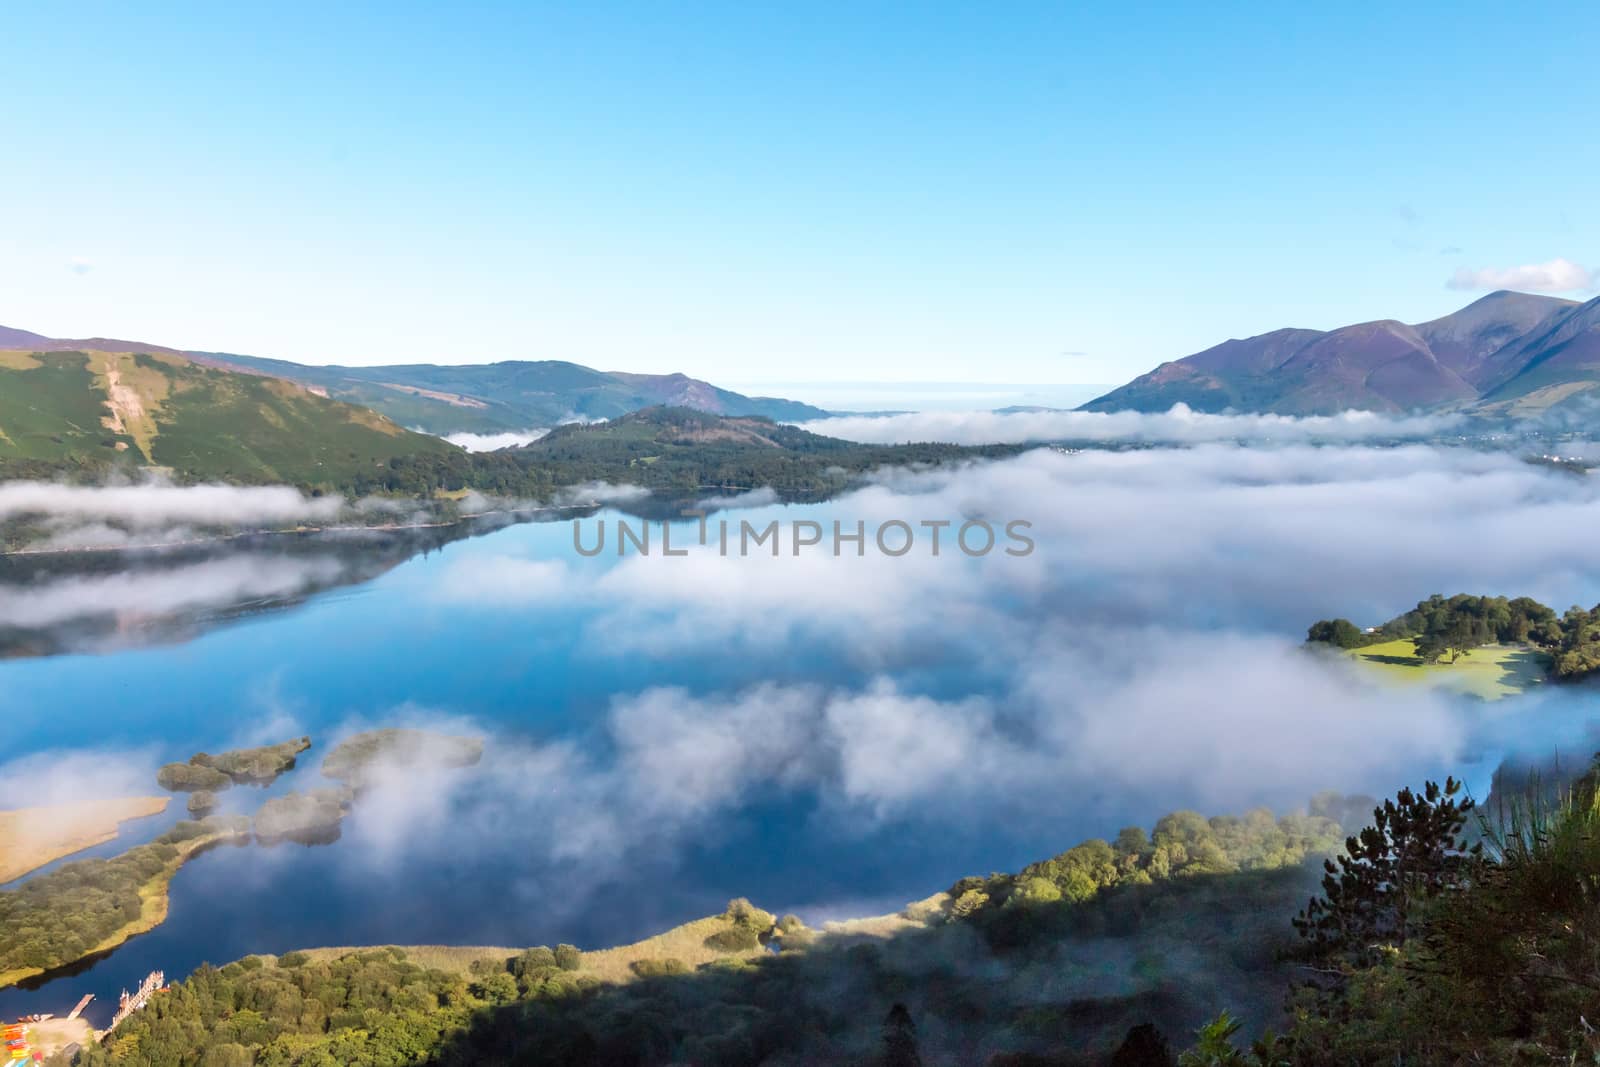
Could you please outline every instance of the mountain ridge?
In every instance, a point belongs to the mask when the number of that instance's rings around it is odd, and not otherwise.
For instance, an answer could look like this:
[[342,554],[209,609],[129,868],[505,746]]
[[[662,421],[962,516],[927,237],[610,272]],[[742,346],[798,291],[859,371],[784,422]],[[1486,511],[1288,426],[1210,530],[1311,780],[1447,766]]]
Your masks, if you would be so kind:
[[1087,411],[1165,411],[1180,402],[1202,412],[1253,411],[1295,415],[1330,414],[1351,409],[1396,413],[1423,411],[1464,411],[1488,414],[1535,414],[1553,407],[1600,396],[1600,299],[1586,303],[1500,289],[1448,315],[1414,325],[1384,318],[1327,330],[1285,328],[1247,338],[1235,338],[1180,359],[1170,361],[1081,407]]
[[682,373],[650,374],[599,370],[563,360],[506,360],[473,364],[399,364],[368,367],[312,366],[287,361],[220,353],[196,353],[197,358],[247,372],[269,374],[325,390],[328,395],[380,411],[404,425],[434,433],[519,431],[550,427],[566,421],[614,418],[652,405],[682,406],[722,415],[756,415],[791,421],[827,417],[823,409],[780,398],[745,396]]
[[157,344],[104,337],[64,339],[0,325],[0,350],[39,352],[95,351],[117,354],[146,353],[181,356],[202,365],[296,382],[324,396],[371,408],[402,425],[436,435],[464,432],[513,432],[553,426],[564,421],[615,417],[650,406],[680,406],[722,415],[755,415],[794,421],[826,417],[826,410],[783,398],[743,395],[680,372],[657,374],[599,370],[563,360],[501,360],[469,364],[408,363],[363,367],[301,364],[288,360],[203,350],[185,350]]

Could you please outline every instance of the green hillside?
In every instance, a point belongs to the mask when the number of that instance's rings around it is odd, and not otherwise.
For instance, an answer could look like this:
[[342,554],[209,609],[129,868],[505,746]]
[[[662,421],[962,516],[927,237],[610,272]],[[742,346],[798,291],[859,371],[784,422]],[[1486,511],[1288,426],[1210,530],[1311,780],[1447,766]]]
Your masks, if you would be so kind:
[[287,381],[209,367],[171,353],[43,352],[0,351],[0,478],[50,475],[69,471],[94,472],[122,468],[164,468],[183,480],[223,480],[247,483],[284,483],[342,488],[373,479],[374,473],[399,457],[448,457],[460,451],[444,441],[408,431],[376,412],[324,397]]
[[997,458],[1023,451],[1019,446],[963,446],[944,444],[865,445],[820,435],[758,417],[721,417],[679,407],[653,407],[602,424],[564,426],[522,448],[504,454],[538,470],[558,486],[600,481],[631,484],[669,492],[713,488],[750,489],[767,487],[789,497],[826,494],[853,483],[856,476],[880,467],[939,463],[972,458]]
[[576,419],[612,419],[640,409],[655,406],[680,406],[719,415],[755,416],[794,421],[824,417],[827,411],[798,402],[775,398],[745,396],[681,374],[651,375],[601,371],[561,360],[511,361],[464,365],[411,364],[368,367],[308,366],[283,360],[218,353],[190,353],[203,362],[276,376],[320,388],[328,395],[380,411],[398,423],[432,433],[516,431],[553,426]]
[[759,417],[725,417],[679,407],[652,407],[597,424],[562,426],[527,448],[472,454],[436,437],[407,430],[379,412],[319,395],[313,386],[206,364],[176,353],[45,352],[0,351],[0,478],[103,477],[115,471],[160,470],[183,482],[220,481],[244,484],[283,483],[359,496],[378,492],[423,497],[471,488],[529,499],[548,499],[560,487],[602,481],[673,492],[691,492],[704,487],[771,488],[788,497],[818,496],[847,487],[861,474],[879,467],[1009,455],[1021,450],[1011,446],[975,448],[936,444],[891,446],[865,445],[829,438]]

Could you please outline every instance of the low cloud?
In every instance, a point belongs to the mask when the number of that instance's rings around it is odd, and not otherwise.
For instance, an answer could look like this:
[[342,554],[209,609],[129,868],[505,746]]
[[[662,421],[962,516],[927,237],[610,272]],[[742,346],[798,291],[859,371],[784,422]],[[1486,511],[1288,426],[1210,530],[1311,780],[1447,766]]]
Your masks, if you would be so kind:
[[445,440],[471,452],[488,452],[507,448],[524,446],[549,434],[549,428],[531,428],[523,431],[513,431],[485,434],[466,432],[459,432],[445,435]]
[[91,487],[32,481],[0,482],[0,520],[29,515],[68,519],[116,521],[138,529],[151,529],[180,524],[218,526],[258,523],[277,523],[305,519],[329,520],[337,516],[344,503],[339,497],[312,498],[290,487],[240,487],[221,485],[174,486],[160,483],[109,487]]
[[776,491],[767,486],[738,493],[703,497],[695,503],[695,508],[708,511],[731,509],[753,509],[767,507],[778,503],[780,499]]
[[614,484],[602,481],[593,481],[563,488],[557,492],[553,502],[558,506],[578,506],[594,504],[614,504],[631,502],[650,496],[650,490],[639,486],[627,484]]
[[[1280,639],[1144,631],[1135,645],[1122,632],[1059,655],[1044,641],[1029,644],[1010,685],[1000,694],[936,698],[881,674],[858,686],[764,683],[733,692],[695,693],[680,687],[657,687],[614,698],[593,743],[570,737],[541,743],[504,735],[492,737],[482,768],[365,794],[345,839],[366,854],[354,858],[399,867],[440,851],[510,850],[546,862],[579,862],[590,878],[621,878],[638,856],[670,856],[753,807],[803,797],[828,835],[852,839],[892,826],[921,827],[964,836],[1003,824],[1008,835],[1038,834],[1066,819],[1079,819],[1082,833],[1108,833],[1129,816],[1130,798],[1159,794],[1158,806],[1230,811],[1265,800],[1287,809],[1321,788],[1382,784],[1458,758],[1472,735],[1470,715],[1442,692],[1381,690],[1346,662],[1325,660]],[[474,732],[456,719],[435,726],[451,733]]]
[[[528,612],[544,612],[555,597],[584,627],[573,670],[602,671],[618,661],[741,664],[791,680],[709,692],[662,686],[615,695],[594,748],[569,740],[537,748],[542,804],[582,797],[582,827],[548,847],[582,851],[658,846],[777,795],[806,795],[843,835],[901,822],[966,831],[1003,823],[1018,835],[1072,817],[1105,834],[1135,806],[1231,811],[1259,803],[1290,807],[1321,787],[1380,793],[1505,748],[1483,746],[1484,710],[1443,687],[1391,688],[1346,659],[1308,653],[1301,640],[1310,621],[1337,614],[1376,624],[1434,592],[1528,594],[1559,606],[1600,596],[1596,578],[1582,569],[1585,532],[1600,522],[1600,484],[1489,452],[1431,447],[1292,446],[1268,450],[1211,444],[1186,448],[1073,454],[1041,449],[1007,461],[940,470],[883,472],[880,483],[830,502],[829,513],[868,524],[961,516],[1029,518],[1039,547],[1029,558],[912,555],[893,559],[814,553],[723,557],[686,537],[687,558],[628,555],[594,578],[565,561],[495,557],[452,564],[440,579],[460,597],[515,611],[524,585]],[[1582,719],[1588,696],[1578,691],[1551,696],[1570,705],[1559,712],[1522,700],[1503,710],[1494,745],[1505,746],[1536,715]],[[1440,551],[1450,543],[1481,546],[1471,554]]]
[[148,796],[159,792],[155,787],[155,773],[159,762],[153,749],[117,750],[53,750],[34,753],[0,763],[0,810],[56,806],[87,800]]
[[1597,288],[1597,273],[1564,258],[1557,258],[1547,262],[1504,268],[1459,268],[1445,284],[1452,290],[1474,291],[1507,289],[1534,292],[1557,292],[1588,291]]
[[[1203,443],[1189,448],[1064,453],[1042,448],[1008,460],[925,471],[894,469],[878,472],[876,483],[830,502],[827,515],[871,531],[888,522],[982,518],[998,527],[1014,519],[1027,520],[1038,549],[1025,558],[967,558],[953,551],[948,528],[941,556],[934,558],[926,535],[901,559],[822,548],[791,554],[792,529],[779,529],[780,556],[759,548],[746,557],[718,555],[718,524],[727,520],[732,544],[739,538],[739,516],[712,517],[704,548],[693,520],[674,532],[673,545],[689,549],[686,557],[616,555],[614,535],[602,555],[611,564],[596,576],[581,575],[564,560],[458,559],[443,569],[439,585],[506,605],[525,578],[538,602],[555,590],[592,613],[598,649],[687,653],[710,647],[770,653],[802,638],[864,663],[917,654],[979,632],[999,644],[1070,607],[1085,633],[1104,625],[1234,628],[1299,636],[1314,618],[1343,614],[1365,624],[1380,622],[1434,592],[1474,591],[1532,595],[1559,606],[1600,597],[1600,583],[1582,567],[1586,532],[1600,523],[1600,482],[1497,453],[1416,444],[1389,448],[1301,445],[1267,449]],[[1450,543],[1484,546],[1467,555],[1439,550]],[[585,545],[593,544],[597,520],[587,520]]]
[[938,442],[971,445],[1062,441],[1194,444],[1204,442],[1239,441],[1284,443],[1386,440],[1426,437],[1461,423],[1458,416],[1389,416],[1354,410],[1331,416],[1240,415],[1199,413],[1180,403],[1164,413],[1053,411],[1006,412],[923,412],[886,416],[844,416],[805,422],[801,427],[812,432],[862,443],[883,444]]

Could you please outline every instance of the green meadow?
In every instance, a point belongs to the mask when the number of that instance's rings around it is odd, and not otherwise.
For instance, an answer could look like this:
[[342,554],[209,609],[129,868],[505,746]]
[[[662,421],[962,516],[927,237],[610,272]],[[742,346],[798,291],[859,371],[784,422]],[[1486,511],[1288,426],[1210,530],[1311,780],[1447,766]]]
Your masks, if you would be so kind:
[[1543,683],[1548,675],[1549,657],[1527,646],[1492,645],[1476,648],[1452,661],[1447,657],[1435,664],[1425,665],[1416,657],[1413,639],[1404,638],[1351,650],[1351,655],[1372,670],[1391,680],[1406,684],[1424,683],[1442,685],[1489,700],[1495,700],[1524,692]]

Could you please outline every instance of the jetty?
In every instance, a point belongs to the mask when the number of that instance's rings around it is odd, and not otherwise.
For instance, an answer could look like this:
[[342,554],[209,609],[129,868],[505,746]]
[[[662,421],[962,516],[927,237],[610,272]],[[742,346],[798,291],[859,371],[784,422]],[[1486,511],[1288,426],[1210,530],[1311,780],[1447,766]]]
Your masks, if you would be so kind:
[[106,1032],[114,1031],[126,1018],[144,1007],[155,994],[165,989],[165,975],[161,970],[150,973],[135,992],[131,993],[124,989],[119,996],[119,1008]]

